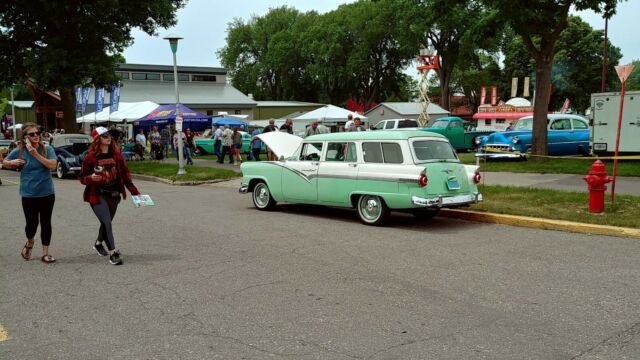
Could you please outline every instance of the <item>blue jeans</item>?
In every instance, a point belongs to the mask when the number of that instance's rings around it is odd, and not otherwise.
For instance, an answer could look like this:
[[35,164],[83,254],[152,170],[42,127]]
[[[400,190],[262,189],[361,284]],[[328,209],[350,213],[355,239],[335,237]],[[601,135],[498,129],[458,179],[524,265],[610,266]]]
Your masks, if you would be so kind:
[[217,157],[219,161],[220,159],[222,154],[221,149],[221,140],[215,140],[214,143],[214,153]]
[[[187,164],[193,165],[193,161],[191,151],[191,150],[186,144],[184,145],[183,146],[183,153],[184,157],[186,160]],[[176,155],[179,161],[179,154],[176,150]]]

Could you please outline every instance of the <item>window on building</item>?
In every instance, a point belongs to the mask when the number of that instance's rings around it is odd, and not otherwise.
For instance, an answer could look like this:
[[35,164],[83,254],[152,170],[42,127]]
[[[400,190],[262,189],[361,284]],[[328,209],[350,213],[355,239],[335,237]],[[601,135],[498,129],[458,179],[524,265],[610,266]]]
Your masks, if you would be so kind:
[[210,116],[213,115],[213,110],[207,110],[206,113],[206,115]]
[[161,76],[159,73],[131,73],[131,79],[134,80],[160,80]]
[[506,120],[505,122],[505,119],[497,119],[496,122],[496,124],[505,124]]
[[[178,81],[189,81],[189,75],[187,74],[178,74]],[[174,81],[174,77],[173,74],[163,74],[163,81]]]
[[191,81],[201,81],[212,82],[216,82],[216,76],[214,75],[191,75]]
[[485,126],[491,126],[491,119],[486,119],[484,120]]
[[124,80],[128,80],[129,78],[129,72],[116,72],[116,74],[120,79]]
[[241,110],[234,110],[234,114],[237,115],[241,115]]

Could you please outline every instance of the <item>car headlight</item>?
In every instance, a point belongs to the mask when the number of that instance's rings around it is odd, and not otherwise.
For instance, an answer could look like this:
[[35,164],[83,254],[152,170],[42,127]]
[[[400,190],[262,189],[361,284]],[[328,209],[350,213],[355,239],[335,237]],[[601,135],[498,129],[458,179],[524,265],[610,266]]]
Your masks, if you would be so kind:
[[520,139],[519,138],[518,136],[514,136],[514,138],[513,136],[511,142],[514,144],[518,143]]
[[475,139],[475,143],[478,144],[480,144],[482,142],[482,138],[480,137],[476,137]]

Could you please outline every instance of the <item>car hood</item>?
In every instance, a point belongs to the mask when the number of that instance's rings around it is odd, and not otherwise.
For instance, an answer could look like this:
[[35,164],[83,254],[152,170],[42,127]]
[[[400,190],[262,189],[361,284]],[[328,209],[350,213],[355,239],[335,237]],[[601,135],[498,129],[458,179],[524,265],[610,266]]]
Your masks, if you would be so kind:
[[504,142],[510,142],[511,140],[514,136],[518,136],[531,135],[531,131],[508,131],[504,132],[496,132],[487,136],[486,138],[488,143],[499,142],[497,143]]
[[277,131],[272,131],[267,133],[263,133],[256,136],[266,144],[276,156],[279,160],[280,157],[289,158],[298,148],[302,142],[303,138],[283,132]]

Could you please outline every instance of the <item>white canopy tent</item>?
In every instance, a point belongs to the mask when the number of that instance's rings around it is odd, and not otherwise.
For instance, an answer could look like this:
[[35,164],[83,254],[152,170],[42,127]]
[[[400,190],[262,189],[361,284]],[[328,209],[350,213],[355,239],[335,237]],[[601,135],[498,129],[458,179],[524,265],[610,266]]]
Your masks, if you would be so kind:
[[159,107],[159,104],[149,101],[145,101],[143,102],[122,102],[120,103],[117,111],[110,113],[110,107],[105,107],[102,112],[94,113],[90,113],[76,119],[77,123],[89,123],[122,122],[131,123],[149,114],[154,110]]
[[326,105],[322,107],[299,116],[293,119],[295,125],[295,121],[303,121],[310,122],[317,120],[326,125],[336,125],[346,123],[349,114],[354,118],[359,117],[364,123],[368,119],[363,115],[332,105]]

